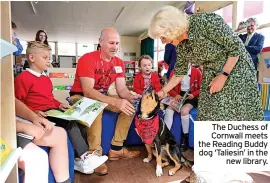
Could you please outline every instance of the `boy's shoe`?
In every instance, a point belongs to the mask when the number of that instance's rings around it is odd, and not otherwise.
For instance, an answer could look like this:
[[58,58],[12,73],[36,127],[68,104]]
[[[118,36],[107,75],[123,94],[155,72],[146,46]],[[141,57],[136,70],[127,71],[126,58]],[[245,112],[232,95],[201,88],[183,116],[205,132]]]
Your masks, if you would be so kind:
[[74,161],[74,169],[80,172],[85,174],[89,174],[93,173],[95,168],[99,167],[101,165],[105,162],[107,161],[108,157],[106,156],[100,156],[96,153],[94,152],[91,154],[89,154],[84,157],[84,159],[78,158],[77,157]]

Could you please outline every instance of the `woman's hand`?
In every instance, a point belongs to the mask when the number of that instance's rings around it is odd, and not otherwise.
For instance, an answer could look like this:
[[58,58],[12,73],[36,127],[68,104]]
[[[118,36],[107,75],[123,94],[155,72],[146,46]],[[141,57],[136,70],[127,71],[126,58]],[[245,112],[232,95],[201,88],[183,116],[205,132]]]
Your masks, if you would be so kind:
[[210,89],[210,94],[211,94],[221,91],[224,86],[225,83],[227,79],[227,76],[226,76],[222,74],[219,75],[214,78],[213,79],[210,83],[209,85]]

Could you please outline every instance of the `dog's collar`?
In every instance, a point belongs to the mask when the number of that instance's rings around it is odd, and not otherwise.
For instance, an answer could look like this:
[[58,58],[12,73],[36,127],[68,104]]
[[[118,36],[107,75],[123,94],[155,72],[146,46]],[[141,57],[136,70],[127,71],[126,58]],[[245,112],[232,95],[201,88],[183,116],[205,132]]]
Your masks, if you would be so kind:
[[138,118],[144,120],[149,120],[155,117],[157,114],[153,116],[148,118],[142,118],[141,115],[138,115]]

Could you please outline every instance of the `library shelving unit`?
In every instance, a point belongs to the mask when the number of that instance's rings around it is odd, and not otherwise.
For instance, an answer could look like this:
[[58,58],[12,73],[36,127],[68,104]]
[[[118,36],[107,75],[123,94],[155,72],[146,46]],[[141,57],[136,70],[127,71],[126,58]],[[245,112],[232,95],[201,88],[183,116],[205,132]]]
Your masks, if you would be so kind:
[[62,103],[68,104],[67,97],[69,97],[69,93],[70,89],[74,82],[76,70],[76,68],[49,68],[49,70],[48,74],[52,82],[54,89],[53,91],[54,97]]
[[16,135],[15,109],[14,87],[13,64],[13,56],[12,54],[17,48],[11,44],[11,16],[10,1],[0,1],[1,15],[1,61],[0,65],[1,69],[1,130],[1,139],[13,150],[1,166],[0,173],[0,183],[4,182],[9,183],[18,183],[18,170],[17,161],[19,157],[21,152],[21,148],[17,148]]
[[139,61],[124,61],[124,63],[126,71],[125,75],[127,86],[130,89],[132,89],[133,81],[135,76],[138,71],[139,73],[138,62]]

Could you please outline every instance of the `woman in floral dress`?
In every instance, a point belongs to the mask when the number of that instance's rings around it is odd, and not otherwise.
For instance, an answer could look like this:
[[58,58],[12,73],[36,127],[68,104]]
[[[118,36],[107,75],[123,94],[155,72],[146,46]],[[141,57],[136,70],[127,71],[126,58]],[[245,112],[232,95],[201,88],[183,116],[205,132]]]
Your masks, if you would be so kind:
[[182,12],[176,8],[171,6],[167,6],[160,9],[152,18],[149,30],[150,37],[162,39],[162,42],[174,44],[177,48],[177,59],[175,67],[175,73],[169,82],[158,94],[160,98],[165,97],[168,92],[183,79],[188,70],[188,64],[190,61],[194,64],[203,66],[203,78],[199,100],[198,109],[197,120],[202,121],[242,121],[246,120],[253,121],[264,120],[263,110],[262,110],[260,94],[257,87],[256,74],[252,60],[244,45],[240,39],[224,21],[219,15],[212,13],[206,13],[194,14],[188,17]]

